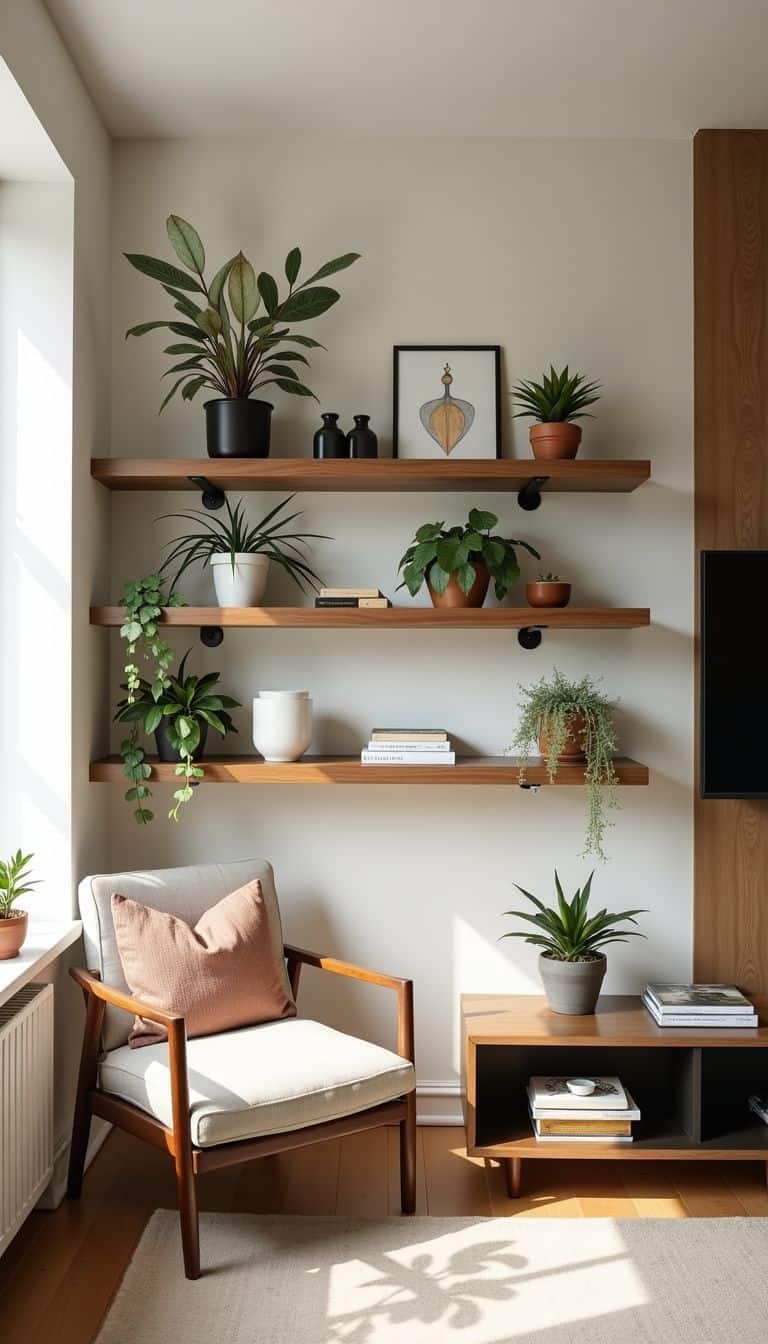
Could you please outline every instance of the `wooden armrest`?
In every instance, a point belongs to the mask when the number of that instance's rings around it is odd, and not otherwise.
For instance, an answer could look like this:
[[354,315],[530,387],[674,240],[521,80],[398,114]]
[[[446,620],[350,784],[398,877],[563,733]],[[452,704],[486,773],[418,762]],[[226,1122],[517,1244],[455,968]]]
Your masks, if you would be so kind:
[[86,993],[108,1004],[164,1026],[170,1031],[173,1025],[179,1023],[184,1024],[183,1015],[160,1010],[120,990],[105,984],[97,974],[71,966],[69,973],[74,980]]
[[398,997],[397,1051],[403,1057],[414,1062],[413,980],[387,975],[285,943],[284,948],[292,991],[295,998],[298,989],[301,966],[308,965],[324,971],[394,990]]

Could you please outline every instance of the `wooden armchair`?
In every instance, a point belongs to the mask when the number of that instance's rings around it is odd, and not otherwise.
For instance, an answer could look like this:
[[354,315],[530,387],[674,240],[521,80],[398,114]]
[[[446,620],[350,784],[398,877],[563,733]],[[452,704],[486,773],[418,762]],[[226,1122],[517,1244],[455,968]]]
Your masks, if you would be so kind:
[[[87,955],[98,968],[88,971],[72,968],[70,973],[85,993],[86,1015],[71,1146],[68,1197],[77,1198],[81,1193],[91,1116],[99,1116],[166,1151],[175,1162],[185,1273],[190,1280],[200,1276],[196,1174],[382,1125],[399,1125],[402,1212],[412,1214],[415,1206],[415,1103],[413,989],[411,980],[386,975],[286,944],[284,949],[293,995],[297,996],[303,965],[394,990],[397,998],[397,1054],[299,1017],[187,1041],[183,1016],[161,1012],[130,996],[122,976],[111,919],[111,894],[116,891],[194,922],[217,899],[257,876],[276,903],[271,866],[260,859],[241,863],[87,878],[79,888]],[[167,1028],[168,1042],[131,1051],[125,1042],[132,1015],[140,1015]]]

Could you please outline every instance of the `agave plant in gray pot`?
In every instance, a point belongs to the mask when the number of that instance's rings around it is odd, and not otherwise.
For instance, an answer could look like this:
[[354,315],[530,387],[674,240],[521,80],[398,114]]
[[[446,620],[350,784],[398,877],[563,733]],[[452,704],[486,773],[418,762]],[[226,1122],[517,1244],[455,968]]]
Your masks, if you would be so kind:
[[182,319],[143,322],[128,329],[126,336],[140,336],[159,328],[167,328],[179,339],[165,348],[167,356],[182,356],[162,376],[175,378],[161,405],[161,412],[180,387],[183,400],[191,401],[203,387],[215,393],[205,404],[208,454],[212,457],[268,456],[272,403],[252,396],[257,390],[270,386],[295,396],[314,397],[294,366],[309,366],[306,355],[290,347],[323,348],[316,339],[292,332],[292,325],[318,317],[340,299],[336,289],[315,283],[350,266],[360,255],[349,252],[324,264],[299,283],[302,257],[298,247],[290,250],[283,265],[288,289],[281,299],[277,281],[268,272],[257,272],[242,251],[223,264],[209,281],[205,279],[206,253],[197,229],[181,217],[171,213],[166,222],[167,236],[182,268],[163,259],[136,253],[123,254],[135,269],[160,283]]
[[609,944],[626,941],[631,936],[646,937],[640,931],[617,927],[628,922],[636,925],[636,915],[648,912],[639,908],[611,914],[605,908],[590,915],[588,909],[593,873],[569,902],[564,895],[558,875],[555,869],[556,909],[549,907],[516,883],[516,888],[535,908],[536,913],[513,910],[504,913],[534,926],[536,931],[514,930],[500,936],[521,938],[526,942],[542,949],[539,958],[539,970],[550,1007],[555,1012],[568,1015],[586,1015],[594,1012],[607,967],[607,959],[602,949]]

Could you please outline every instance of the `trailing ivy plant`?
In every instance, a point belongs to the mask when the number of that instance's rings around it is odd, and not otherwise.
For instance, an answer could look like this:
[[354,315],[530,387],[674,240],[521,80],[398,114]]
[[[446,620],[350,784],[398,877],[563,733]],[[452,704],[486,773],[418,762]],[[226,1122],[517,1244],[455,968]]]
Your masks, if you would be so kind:
[[615,705],[602,694],[588,675],[572,683],[555,668],[551,680],[544,678],[528,687],[520,686],[522,695],[521,714],[513,745],[520,755],[520,781],[524,783],[525,769],[544,734],[548,740],[547,769],[550,782],[554,782],[567,737],[577,731],[586,760],[585,781],[587,792],[587,822],[584,855],[592,854],[602,860],[606,858],[603,843],[608,822],[605,813],[618,805],[615,790],[617,779],[613,761],[618,746],[613,719]]
[[[126,583],[122,599],[124,618],[120,633],[126,645],[126,661],[123,668],[128,703],[133,704],[142,685],[142,675],[136,660],[142,660],[151,665],[145,682],[156,703],[169,684],[169,672],[174,660],[174,652],[159,634],[158,622],[164,606],[187,606],[186,599],[180,594],[166,593],[164,577],[154,573],[137,580]],[[155,814],[145,805],[151,794],[148,782],[151,770],[145,759],[145,753],[139,742],[138,724],[133,722],[129,736],[120,743],[124,774],[130,783],[124,799],[136,804],[133,816],[137,824],[148,824]]]
[[[248,398],[257,390],[272,384],[290,394],[314,398],[314,393],[302,383],[294,364],[310,367],[307,357],[289,347],[322,348],[320,342],[302,334],[292,334],[291,325],[319,317],[341,298],[335,289],[315,282],[350,267],[361,255],[353,252],[332,259],[299,283],[302,256],[298,246],[290,250],[283,264],[288,290],[281,299],[277,281],[267,272],[257,273],[242,251],[223,264],[209,281],[205,279],[206,253],[196,228],[176,214],[171,214],[165,223],[169,241],[183,267],[144,254],[124,253],[133,268],[159,282],[183,320],[146,321],[130,328],[125,336],[141,336],[160,327],[183,339],[164,348],[167,355],[185,357],[171,366],[162,377],[178,375],[160,406],[161,412],[180,387],[183,400],[191,401],[204,386],[223,398]],[[257,316],[263,303],[264,314]]]
[[398,570],[402,570],[403,579],[398,588],[407,587],[411,596],[415,596],[426,580],[442,596],[454,574],[463,593],[468,595],[476,579],[476,564],[485,565],[494,581],[496,598],[502,600],[520,574],[515,548],[521,546],[539,560],[540,554],[529,543],[516,539],[508,539],[492,533],[499,520],[495,514],[472,508],[466,524],[445,529],[444,522],[426,523],[416,531],[414,539],[399,562]]

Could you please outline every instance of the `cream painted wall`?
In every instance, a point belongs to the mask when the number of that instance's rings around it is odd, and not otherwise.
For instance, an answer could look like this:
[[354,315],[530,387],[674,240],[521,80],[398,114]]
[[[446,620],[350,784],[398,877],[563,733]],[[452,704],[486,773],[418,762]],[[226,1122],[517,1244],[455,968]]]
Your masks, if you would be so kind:
[[[116,146],[114,177],[112,435],[113,455],[204,455],[202,410],[174,404],[158,419],[162,337],[123,342],[127,325],[163,315],[159,292],[121,260],[124,249],[165,254],[164,217],[174,209],[197,225],[215,264],[241,245],[259,268],[280,269],[287,248],[300,243],[310,265],[352,248],[365,258],[340,278],[343,302],[311,328],[330,353],[317,352],[311,380],[324,409],[370,412],[386,453],[391,433],[391,348],[395,342],[500,343],[504,350],[504,453],[528,456],[525,429],[509,418],[508,383],[561,360],[602,379],[606,395],[584,435],[586,455],[653,458],[653,482],[630,496],[553,496],[534,514],[520,512],[513,496],[303,495],[306,525],[337,539],[317,546],[317,561],[328,582],[372,582],[393,593],[396,562],[418,523],[439,517],[459,522],[473,503],[498,510],[504,530],[539,545],[545,564],[573,578],[576,602],[651,606],[651,630],[546,635],[538,652],[522,652],[513,633],[232,632],[210,653],[183,631],[174,641],[180,651],[192,643],[197,668],[222,668],[230,690],[246,703],[258,688],[302,685],[315,697],[317,750],[357,751],[371,725],[404,722],[444,724],[467,749],[497,753],[509,742],[516,722],[516,686],[559,668],[568,674],[598,673],[619,701],[622,748],[651,765],[651,787],[624,790],[610,843],[611,862],[596,875],[596,896],[607,904],[647,906],[647,942],[612,949],[607,989],[636,991],[647,977],[686,977],[691,957],[692,620],[691,193],[689,145],[681,143],[382,140],[125,143]],[[292,939],[415,977],[421,1084],[455,1080],[457,1000],[461,990],[539,991],[533,950],[498,940],[515,882],[547,895],[555,863],[569,887],[587,875],[582,846],[585,795],[579,790],[510,791],[382,787],[324,789],[217,786],[200,791],[180,827],[164,820],[170,790],[156,789],[158,822],[138,832],[116,787],[109,795],[111,860],[114,867],[268,855],[275,864],[287,932]],[[152,518],[193,501],[190,495],[113,495],[111,502],[111,594],[117,601],[123,580],[153,567],[170,526]],[[386,1004],[345,987],[322,1000],[312,987],[309,1004],[387,1041]],[[319,408],[277,394],[274,454],[309,455]],[[249,712],[241,710],[239,750],[250,750]],[[273,602],[293,600],[278,578],[270,589]],[[253,496],[248,503],[254,518],[275,499]],[[204,578],[187,592],[212,600]],[[113,685],[118,680],[117,639],[113,638]]]

